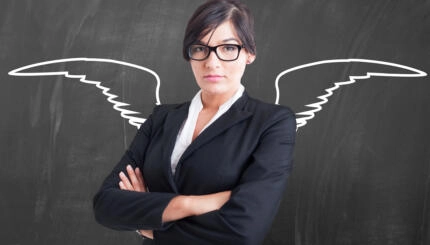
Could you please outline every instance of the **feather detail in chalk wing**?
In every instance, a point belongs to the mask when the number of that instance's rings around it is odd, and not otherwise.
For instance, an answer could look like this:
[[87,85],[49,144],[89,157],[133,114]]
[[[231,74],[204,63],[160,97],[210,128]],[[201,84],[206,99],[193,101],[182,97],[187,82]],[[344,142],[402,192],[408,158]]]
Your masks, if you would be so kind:
[[[315,114],[323,109],[323,105],[327,103],[330,97],[338,89],[342,86],[353,84],[360,80],[364,80],[373,77],[423,77],[428,75],[426,73],[417,69],[403,65],[382,61],[366,59],[331,59],[314,62],[294,67],[281,72],[276,78],[275,82],[276,94],[275,104],[280,104],[281,97],[286,98],[296,97],[295,100],[300,102],[293,103],[290,101],[286,103],[282,103],[290,106],[296,111],[300,110],[296,113],[297,128],[305,126],[307,122],[315,117]],[[312,81],[307,80],[297,75],[300,69],[302,73],[305,73],[314,73]],[[341,76],[327,78],[327,74],[339,74],[332,68],[338,68],[341,64]],[[360,71],[355,70],[364,68],[378,69],[378,72]],[[281,81],[285,87],[281,92],[280,85]],[[315,94],[309,97],[298,91],[303,91],[306,95]],[[302,112],[303,108],[303,104],[306,109]],[[354,72],[352,72],[352,66],[354,66]],[[311,103],[303,102],[311,100]],[[284,82],[288,80],[288,85]],[[362,75],[354,75],[358,73]],[[308,74],[305,77],[310,77]]]
[[[140,117],[140,112],[130,109],[131,103],[124,102],[124,81],[116,81],[126,78],[131,85],[128,86],[130,91],[142,90],[137,84],[146,84],[144,88],[150,87],[150,89],[142,89],[143,97],[147,97],[158,105],[160,104],[159,96],[160,82],[160,78],[153,70],[134,64],[111,59],[91,58],[69,58],[65,59],[60,59],[41,62],[21,67],[10,71],[8,75],[17,76],[62,76],[73,79],[77,79],[83,83],[93,85],[96,87],[107,97],[107,101],[112,104],[114,109],[120,113],[121,117],[128,120],[129,124],[138,127],[147,119]],[[139,75],[130,78],[129,74],[136,73],[136,70]],[[119,87],[117,92],[112,91],[115,87]],[[143,104],[151,105],[151,110],[154,103],[146,103]],[[92,77],[100,77],[101,79],[94,80]],[[120,94],[123,99],[119,100]],[[140,79],[142,75],[146,78]],[[133,96],[129,96],[131,101]],[[109,80],[115,80],[110,83]],[[139,101],[143,98],[137,98]]]

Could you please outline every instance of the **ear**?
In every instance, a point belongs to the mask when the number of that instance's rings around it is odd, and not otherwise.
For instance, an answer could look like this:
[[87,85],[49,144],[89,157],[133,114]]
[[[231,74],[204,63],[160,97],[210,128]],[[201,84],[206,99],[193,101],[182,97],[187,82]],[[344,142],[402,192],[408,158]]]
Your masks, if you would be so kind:
[[253,63],[256,57],[256,56],[252,54],[248,54],[248,55],[247,59],[246,64],[248,64],[248,65]]

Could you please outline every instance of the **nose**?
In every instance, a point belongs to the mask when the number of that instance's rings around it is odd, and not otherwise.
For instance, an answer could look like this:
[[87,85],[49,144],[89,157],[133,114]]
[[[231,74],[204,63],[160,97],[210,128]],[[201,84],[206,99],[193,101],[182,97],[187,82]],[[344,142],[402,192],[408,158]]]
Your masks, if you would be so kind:
[[219,59],[214,51],[211,51],[208,58],[205,60],[204,60],[206,68],[216,68],[220,66],[220,64],[221,60]]

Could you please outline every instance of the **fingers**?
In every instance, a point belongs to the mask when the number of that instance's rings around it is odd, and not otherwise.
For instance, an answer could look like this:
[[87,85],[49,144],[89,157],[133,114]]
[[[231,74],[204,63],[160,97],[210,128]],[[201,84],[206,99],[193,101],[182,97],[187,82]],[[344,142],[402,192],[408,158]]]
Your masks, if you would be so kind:
[[127,189],[123,182],[121,181],[120,180],[119,185],[120,189],[123,190],[127,190]]
[[143,177],[141,173],[139,168],[136,168],[134,171],[133,169],[129,164],[127,167],[127,172],[128,174],[135,191],[141,192],[145,192],[146,190],[144,183]]
[[133,169],[129,164],[126,168],[129,178],[133,187],[133,190],[138,191],[142,191],[141,188],[140,184],[139,186],[139,181],[138,181],[135,173]]
[[146,183],[145,185],[144,179],[142,173],[138,167],[135,169],[135,173],[140,186],[141,186],[144,192],[147,192]]
[[119,186],[121,190],[125,190],[141,192],[147,192],[144,181],[143,176],[139,168],[136,168],[134,171],[133,168],[129,165],[126,167],[127,175],[122,172],[120,172],[119,176],[121,181],[119,182]]
[[153,235],[153,231],[151,230],[139,230],[139,233],[143,236],[150,239],[154,239]]
[[133,191],[134,189],[131,183],[126,175],[122,172],[120,172],[119,176],[121,181],[120,184],[120,188],[122,184],[122,187],[123,185],[124,190],[128,190]]

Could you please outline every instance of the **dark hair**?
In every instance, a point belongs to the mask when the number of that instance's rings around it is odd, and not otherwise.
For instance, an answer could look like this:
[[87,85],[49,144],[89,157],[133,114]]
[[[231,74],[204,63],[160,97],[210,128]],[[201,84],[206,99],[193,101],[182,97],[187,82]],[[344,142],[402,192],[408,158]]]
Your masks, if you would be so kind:
[[217,28],[221,24],[226,21],[230,20],[232,23],[238,36],[244,47],[248,52],[255,55],[256,53],[256,47],[254,38],[253,17],[247,6],[237,0],[210,0],[198,7],[190,19],[186,28],[183,43],[183,56],[188,62],[190,59],[188,53],[188,49],[190,45],[198,43],[203,37]]

